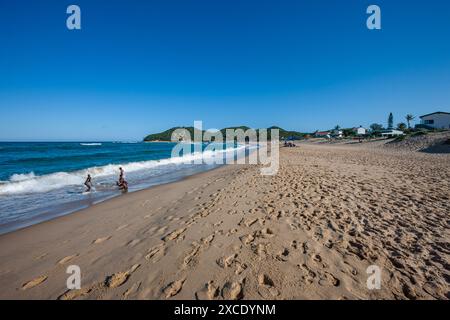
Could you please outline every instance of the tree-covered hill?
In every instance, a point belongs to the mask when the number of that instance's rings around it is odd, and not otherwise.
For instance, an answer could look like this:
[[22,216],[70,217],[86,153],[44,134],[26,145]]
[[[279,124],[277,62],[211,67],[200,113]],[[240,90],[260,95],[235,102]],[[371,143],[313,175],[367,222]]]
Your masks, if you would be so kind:
[[[188,131],[192,140],[194,137],[194,131],[194,127],[175,127],[159,133],[151,134],[147,135],[144,139],[145,142],[167,141],[171,141],[171,138],[174,131],[178,129],[184,129]],[[271,133],[270,129],[279,129],[279,136],[281,140],[291,139],[294,140],[302,139],[306,134],[301,132],[285,130],[279,127],[273,126],[268,129],[267,135],[269,140],[271,137]],[[226,130],[231,129],[235,130],[238,129],[242,129],[244,132],[251,128],[244,126],[240,126],[238,127],[232,127],[224,128],[220,130],[224,139],[225,139],[226,135]],[[189,139],[184,135],[177,135],[176,140],[181,141],[185,141]],[[202,130],[202,134],[206,133]]]

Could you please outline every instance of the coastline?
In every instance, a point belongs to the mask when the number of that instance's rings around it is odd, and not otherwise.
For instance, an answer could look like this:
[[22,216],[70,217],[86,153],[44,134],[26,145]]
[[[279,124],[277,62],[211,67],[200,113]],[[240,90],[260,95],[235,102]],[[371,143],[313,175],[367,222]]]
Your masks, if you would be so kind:
[[[35,175],[33,166],[23,173],[11,173],[24,171],[22,168],[9,168],[8,172],[3,172],[3,181],[0,181],[0,234],[2,234],[83,209],[95,204],[123,194],[117,187],[114,182],[120,166],[124,168],[129,187],[128,193],[179,180],[191,175],[210,170],[222,165],[208,162],[207,160],[221,154],[225,155],[229,153],[207,152],[204,156],[206,161],[200,165],[183,162],[183,157],[171,157],[172,144],[168,143],[168,147],[142,148],[142,144],[122,144],[118,147],[113,143],[93,149],[83,149],[77,150],[78,144],[65,144],[52,146],[54,152],[61,158],[61,150],[68,150],[75,154],[73,161],[77,161],[77,152],[86,152],[93,155],[94,161],[87,161],[75,169],[70,166],[70,156],[62,166],[55,166],[47,172],[39,172]],[[83,183],[88,173],[94,178],[94,185],[91,192],[87,192]],[[99,161],[96,157],[103,152],[111,152],[111,158],[104,157]],[[241,150],[237,148],[237,157],[243,157],[250,149]],[[123,152],[132,155],[128,158],[121,156]],[[199,156],[193,154],[186,156],[193,159]],[[48,146],[38,145],[41,149]],[[48,162],[47,158],[43,159]]]
[[[117,197],[77,212],[0,236],[0,299],[16,299],[448,299],[448,285],[443,266],[450,257],[444,246],[450,238],[446,220],[449,210],[450,175],[448,168],[449,155],[394,152],[384,149],[356,145],[338,146],[300,144],[298,148],[280,148],[281,166],[276,176],[261,176],[257,165],[230,165],[194,175],[181,180]],[[381,290],[368,290],[366,268],[377,264],[383,271]],[[79,265],[82,274],[81,289],[69,291],[66,287],[68,265]]]
[[179,172],[176,174],[167,174],[161,177],[155,177],[150,181],[138,187],[132,187],[125,193],[119,190],[112,190],[109,192],[96,197],[90,194],[84,199],[73,201],[50,208],[42,210],[42,213],[27,219],[10,222],[0,225],[0,236],[12,232],[54,219],[80,211],[91,207],[103,202],[132,193],[143,191],[161,185],[168,184],[188,178],[191,176],[199,174],[220,168],[221,164],[217,166],[212,166],[209,168],[188,170],[184,172]]
[[[87,210],[105,202],[111,201],[116,198],[126,197],[132,194],[144,192],[160,186],[168,185],[187,180],[196,176],[208,173],[209,171],[218,170],[225,165],[219,165],[209,169],[199,171],[195,173],[183,175],[173,179],[168,180],[164,182],[153,184],[147,187],[127,192],[121,192],[119,191],[112,195],[93,201],[86,199],[86,201],[78,202],[77,208],[73,209],[69,209],[63,205],[60,211],[55,211],[48,214],[43,214],[44,217],[38,216],[29,220],[20,221],[11,223],[10,228],[8,224],[0,226],[0,238],[4,235],[14,232],[33,227],[33,226],[41,224],[83,211]],[[16,228],[15,224],[22,225],[21,227]],[[10,229],[12,230],[3,232],[3,230]]]

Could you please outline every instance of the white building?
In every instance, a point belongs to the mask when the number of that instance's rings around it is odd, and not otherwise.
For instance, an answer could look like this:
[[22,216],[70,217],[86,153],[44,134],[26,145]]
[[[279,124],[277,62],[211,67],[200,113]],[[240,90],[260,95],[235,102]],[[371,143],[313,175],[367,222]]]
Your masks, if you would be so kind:
[[450,129],[450,113],[446,112],[433,112],[435,113],[428,114],[421,116],[420,115],[421,123],[422,124],[437,129]]
[[361,126],[358,128],[353,128],[354,133],[357,135],[365,135],[367,131],[366,129]]
[[381,135],[385,137],[392,137],[404,135],[404,133],[403,132],[399,130],[390,129],[388,130],[381,131]]
[[333,131],[332,129],[331,136],[331,137],[336,138],[342,138],[343,136],[343,131],[338,129],[334,129]]

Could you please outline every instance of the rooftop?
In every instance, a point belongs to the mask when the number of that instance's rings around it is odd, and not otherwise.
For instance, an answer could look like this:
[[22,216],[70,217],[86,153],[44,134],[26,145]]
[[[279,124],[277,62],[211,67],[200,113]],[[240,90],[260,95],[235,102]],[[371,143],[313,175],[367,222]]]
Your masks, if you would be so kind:
[[450,113],[446,112],[443,112],[440,111],[436,112],[420,116],[420,118],[421,118],[432,115],[437,114],[446,114],[450,115]]

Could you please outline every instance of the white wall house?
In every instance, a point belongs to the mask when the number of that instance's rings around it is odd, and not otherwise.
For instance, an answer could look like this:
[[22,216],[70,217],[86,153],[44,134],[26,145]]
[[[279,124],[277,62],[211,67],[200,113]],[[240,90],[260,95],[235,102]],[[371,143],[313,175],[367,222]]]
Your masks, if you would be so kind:
[[343,131],[341,130],[334,129],[333,131],[332,129],[331,136],[331,137],[338,138],[342,138],[343,136]]
[[365,135],[367,131],[366,129],[361,126],[357,128],[353,128],[353,131],[358,135]]
[[429,114],[421,116],[420,115],[421,123],[421,124],[429,126],[436,129],[450,129],[450,113],[446,112],[436,112]]

